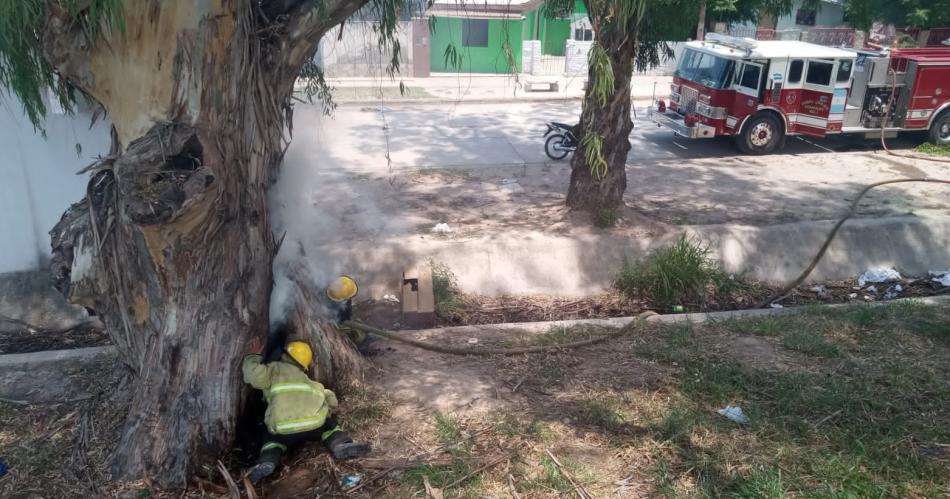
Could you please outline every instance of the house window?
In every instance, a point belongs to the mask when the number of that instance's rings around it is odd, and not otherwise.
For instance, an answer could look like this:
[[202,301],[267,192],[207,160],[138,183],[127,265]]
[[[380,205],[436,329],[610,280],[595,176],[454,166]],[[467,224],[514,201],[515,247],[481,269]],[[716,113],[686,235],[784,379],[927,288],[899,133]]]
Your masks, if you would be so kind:
[[574,40],[581,41],[591,41],[593,38],[593,34],[591,29],[582,28],[578,28],[574,30]]
[[488,47],[488,20],[484,19],[463,19],[462,34],[462,45],[465,47]]
[[813,26],[816,24],[816,9],[811,9],[801,8],[797,10],[796,17],[796,24],[800,25]]
[[806,82],[813,85],[826,86],[831,83],[831,78],[834,65],[832,62],[816,61],[809,61],[806,78]]
[[852,70],[852,65],[853,65],[851,60],[841,60],[839,66],[836,78],[836,82],[843,83],[848,82],[851,76]]
[[789,70],[788,81],[789,84],[799,83],[802,77],[804,66],[804,60],[792,60]]

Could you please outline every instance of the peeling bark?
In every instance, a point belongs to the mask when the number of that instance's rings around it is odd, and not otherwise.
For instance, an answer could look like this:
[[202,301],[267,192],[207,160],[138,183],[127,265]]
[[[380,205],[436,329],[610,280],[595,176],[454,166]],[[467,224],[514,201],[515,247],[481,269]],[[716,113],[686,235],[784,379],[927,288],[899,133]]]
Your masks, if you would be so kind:
[[[114,121],[113,153],[95,168],[85,199],[69,208],[52,232],[54,284],[72,301],[95,311],[103,320],[137,386],[114,462],[115,475],[120,478],[148,478],[165,489],[184,486],[189,478],[227,449],[232,441],[244,391],[239,364],[251,336],[266,334],[275,244],[268,217],[266,191],[286,148],[285,127],[289,126],[292,85],[302,63],[313,54],[322,34],[367,1],[327,1],[322,19],[311,10],[290,22],[289,12],[265,20],[252,0],[210,0],[202,3],[183,0],[125,0],[125,32],[107,34],[92,44],[58,2],[49,1],[44,29],[45,54],[59,73],[103,105]],[[338,332],[320,330],[308,302],[316,295],[303,285],[294,315],[298,329],[311,337],[334,382],[341,383],[360,370],[351,346]],[[311,2],[281,2],[296,10]]]
[[[612,94],[603,107],[595,95],[593,85],[587,85],[581,121],[584,126],[581,137],[590,131],[599,134],[603,139],[604,157],[608,165],[608,172],[603,178],[593,175],[585,157],[583,143],[579,146],[572,159],[572,171],[566,205],[573,209],[590,211],[618,209],[624,205],[623,196],[626,189],[627,181],[625,168],[628,154],[631,148],[629,136],[633,128],[631,117],[631,83],[635,43],[625,37],[618,40],[600,40],[610,58],[614,75],[614,88]],[[588,81],[594,81],[596,77],[593,66],[589,70]],[[592,121],[592,129],[587,128]]]

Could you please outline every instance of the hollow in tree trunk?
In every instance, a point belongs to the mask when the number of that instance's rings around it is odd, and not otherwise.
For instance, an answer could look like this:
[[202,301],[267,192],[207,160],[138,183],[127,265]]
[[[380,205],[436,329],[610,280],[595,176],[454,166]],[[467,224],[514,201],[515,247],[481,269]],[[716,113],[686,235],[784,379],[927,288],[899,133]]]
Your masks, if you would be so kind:
[[[59,74],[101,103],[113,121],[112,153],[95,164],[85,199],[71,206],[51,233],[53,249],[52,271],[55,285],[71,299],[100,315],[132,377],[134,395],[114,460],[116,478],[148,478],[162,488],[185,486],[190,476],[230,447],[244,392],[239,364],[251,336],[266,334],[275,244],[268,217],[266,191],[286,148],[293,84],[302,64],[313,55],[322,34],[364,4],[367,0],[325,0],[319,10],[312,1],[189,0],[124,1],[124,31],[102,32],[95,41],[86,39],[90,32],[58,1],[45,3],[44,54]],[[358,370],[358,359],[335,330],[314,330],[311,324],[299,324],[298,330],[313,332],[324,380],[331,384]],[[300,292],[294,316],[299,323],[313,318],[305,304],[310,292]]]

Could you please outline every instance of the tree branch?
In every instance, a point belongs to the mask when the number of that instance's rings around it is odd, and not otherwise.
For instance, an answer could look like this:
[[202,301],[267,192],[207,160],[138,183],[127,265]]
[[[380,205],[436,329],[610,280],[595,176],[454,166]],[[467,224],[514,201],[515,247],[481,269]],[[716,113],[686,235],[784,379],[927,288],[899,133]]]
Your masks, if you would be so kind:
[[306,60],[313,56],[323,35],[334,26],[342,22],[355,12],[367,4],[369,0],[327,0],[322,4],[311,1],[304,1],[288,12],[287,29],[282,45],[283,61],[284,66],[294,71],[295,77],[297,71]]

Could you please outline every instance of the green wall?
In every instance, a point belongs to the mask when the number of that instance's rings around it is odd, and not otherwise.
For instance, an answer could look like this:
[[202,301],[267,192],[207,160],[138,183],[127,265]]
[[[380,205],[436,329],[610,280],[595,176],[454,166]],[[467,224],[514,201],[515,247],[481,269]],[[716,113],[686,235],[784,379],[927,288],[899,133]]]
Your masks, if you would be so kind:
[[565,40],[572,36],[571,27],[571,21],[567,19],[544,19],[541,26],[542,53],[547,55],[564,56]]
[[[432,26],[430,49],[431,72],[493,73],[504,74],[512,71],[506,54],[503,49],[506,36],[516,65],[513,72],[519,72],[522,64],[522,44],[523,28],[521,19],[513,20],[492,19],[488,21],[488,47],[462,47],[462,18],[438,17],[433,16],[431,20]],[[456,51],[462,58],[461,67],[457,68],[445,63],[445,50],[450,44],[454,46]]]
[[[523,32],[525,40],[542,40],[542,54],[560,56],[564,56],[565,40],[572,36],[571,19],[548,19],[544,13],[544,6],[532,11],[526,12]],[[586,14],[587,10],[582,0],[576,0],[574,14]],[[538,34],[534,32],[536,19],[538,18]]]

